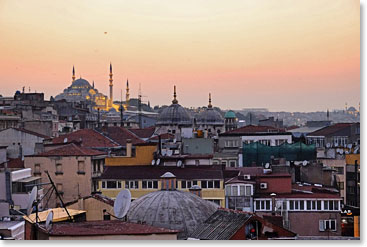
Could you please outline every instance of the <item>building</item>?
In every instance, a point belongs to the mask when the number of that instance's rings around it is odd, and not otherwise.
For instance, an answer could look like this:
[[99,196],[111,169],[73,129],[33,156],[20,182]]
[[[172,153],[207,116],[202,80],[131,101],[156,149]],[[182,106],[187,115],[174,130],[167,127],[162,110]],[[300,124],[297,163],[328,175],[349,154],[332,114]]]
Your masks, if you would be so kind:
[[174,98],[171,105],[165,108],[159,115],[156,124],[156,129],[155,133],[159,135],[161,134],[168,133],[173,134],[178,141],[182,137],[191,138],[193,135],[193,121],[188,111],[178,103],[176,96],[176,86],[174,86]]
[[270,117],[266,119],[259,120],[258,125],[261,126],[270,126],[276,128],[283,128],[283,120],[279,120],[279,119],[274,120],[274,117]]
[[0,146],[6,146],[6,152],[8,158],[21,158],[26,155],[31,155],[35,154],[35,149],[37,144],[41,143],[45,140],[50,138],[49,137],[29,130],[16,128],[11,128],[4,130],[0,131]]
[[195,229],[195,231],[189,235],[190,239],[205,240],[255,240],[288,239],[295,239],[296,233],[290,231],[282,227],[252,213],[225,209],[219,209]]
[[0,240],[24,240],[24,225],[25,225],[24,221],[0,221]]
[[110,63],[109,84],[109,97],[104,95],[97,90],[94,86],[94,81],[92,86],[87,80],[81,78],[76,80],[75,74],[75,70],[73,66],[72,79],[72,84],[68,88],[64,89],[63,93],[60,94],[55,97],[56,102],[63,99],[69,102],[83,102],[88,101],[92,103],[94,109],[98,110],[108,111],[112,108],[119,112],[119,105],[113,103],[113,79],[112,66]]
[[[102,162],[106,156],[105,152],[98,151],[80,146],[72,143],[38,154],[29,156],[25,156],[24,164],[26,168],[31,168],[34,176],[42,176],[42,182],[48,182],[49,180],[44,171],[48,171],[55,184],[58,191],[62,196],[64,201],[71,201],[81,197],[88,196],[98,187],[95,178],[103,171]],[[55,197],[50,200],[50,206],[53,207],[59,204]]]
[[211,103],[211,94],[209,94],[209,102],[208,106],[205,110],[198,114],[196,121],[196,125],[197,129],[204,132],[204,136],[205,138],[217,136],[221,133],[223,133],[225,129],[224,126],[224,120],[220,113],[214,109]]
[[238,120],[235,113],[231,110],[227,112],[226,112],[224,117],[225,119],[225,132],[227,132],[233,130],[237,128]]
[[215,212],[218,207],[216,204],[203,200],[200,196],[200,188],[191,192],[185,192],[176,189],[176,176],[170,172],[167,172],[160,176],[159,184],[161,185],[160,190],[149,193],[133,201],[127,215],[127,221],[137,223],[141,222],[157,227],[162,227],[179,231],[178,239],[187,239],[197,226],[206,220],[211,214]]
[[162,173],[170,172],[175,174],[177,183],[176,188],[183,191],[188,192],[193,185],[198,185],[202,190],[201,194],[203,199],[213,202],[223,207],[225,206],[224,178],[223,171],[221,166],[197,166],[183,168],[175,166],[151,166],[107,166],[99,181],[99,191],[106,196],[114,199],[120,191],[122,189],[129,189],[134,200],[152,192],[161,190],[162,186],[160,182]]
[[122,221],[114,220],[112,221],[90,221],[73,223],[69,222],[54,224],[50,230],[48,230],[43,227],[39,227],[38,230],[37,240],[110,240],[177,240],[178,231],[157,227],[150,226],[145,224],[138,224]]

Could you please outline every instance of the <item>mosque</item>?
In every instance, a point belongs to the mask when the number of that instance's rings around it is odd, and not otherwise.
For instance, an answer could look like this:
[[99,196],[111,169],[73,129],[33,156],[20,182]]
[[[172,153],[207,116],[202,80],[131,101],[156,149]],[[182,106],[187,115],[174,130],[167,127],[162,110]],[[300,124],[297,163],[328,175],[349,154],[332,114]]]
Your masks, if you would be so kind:
[[[113,103],[113,81],[112,64],[110,64],[109,83],[109,97],[99,92],[94,86],[94,81],[92,85],[86,80],[82,78],[76,79],[75,74],[75,69],[73,65],[72,74],[72,84],[68,88],[64,89],[63,93],[60,94],[55,97],[55,100],[65,100],[69,102],[83,102],[87,101],[92,102],[94,110],[110,111],[112,109],[119,111],[121,105]],[[124,109],[126,110],[128,106],[129,100],[129,85],[127,80],[126,91],[126,101],[123,105]]]

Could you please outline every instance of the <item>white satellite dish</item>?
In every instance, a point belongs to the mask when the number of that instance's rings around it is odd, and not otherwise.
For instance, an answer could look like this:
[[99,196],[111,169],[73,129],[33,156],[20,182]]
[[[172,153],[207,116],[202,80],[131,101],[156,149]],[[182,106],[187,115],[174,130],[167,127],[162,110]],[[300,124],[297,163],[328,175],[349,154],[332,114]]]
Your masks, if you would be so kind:
[[53,217],[53,211],[51,210],[48,214],[46,220],[45,227],[47,230],[51,230],[50,229],[52,223]]
[[163,156],[165,156],[167,154],[167,150],[166,149],[162,149],[162,151],[161,151]]
[[156,162],[155,162],[154,158],[151,163],[151,165],[153,165],[154,166]]
[[326,145],[327,148],[330,148],[331,146],[330,142],[329,144],[328,142]]
[[180,159],[177,163],[177,167],[181,167],[182,163],[182,161]]
[[68,142],[68,138],[64,138],[64,143],[67,143]]
[[177,140],[175,139],[177,138],[173,139],[173,143],[176,143]]
[[264,167],[266,168],[264,169],[269,169],[270,167],[270,163],[266,163]]
[[351,149],[353,145],[352,144],[348,144],[347,146],[350,150]]
[[117,196],[115,201],[114,204],[114,213],[116,217],[120,219],[124,217],[127,213],[130,207],[131,201],[131,194],[129,190],[127,189],[123,189],[125,190],[121,190]]
[[306,166],[308,164],[307,160],[304,160],[302,163],[303,166]]
[[172,150],[167,150],[167,156],[172,156],[173,152]]
[[27,208],[27,214],[28,216],[32,213],[34,201],[35,203],[37,196],[37,186],[34,186],[32,189],[31,193],[29,197]]
[[158,159],[156,163],[156,165],[159,165],[160,163],[160,159]]

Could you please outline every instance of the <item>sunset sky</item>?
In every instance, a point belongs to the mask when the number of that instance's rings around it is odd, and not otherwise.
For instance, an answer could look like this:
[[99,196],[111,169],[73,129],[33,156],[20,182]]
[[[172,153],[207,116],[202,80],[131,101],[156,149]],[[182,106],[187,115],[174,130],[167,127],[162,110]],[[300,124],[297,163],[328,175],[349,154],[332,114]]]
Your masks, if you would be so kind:
[[208,0],[149,0],[129,1],[69,0],[57,1],[35,0],[0,0],[0,95],[13,96],[16,90],[31,87],[31,91],[44,92],[47,99],[60,93],[71,84],[71,66],[75,65],[77,77],[81,76],[97,87],[100,92],[108,94],[108,74],[110,60],[113,66],[114,80],[114,99],[120,99],[121,89],[125,90],[126,78],[130,79],[130,96],[136,98],[140,82],[145,102],[149,100],[152,106],[172,103],[173,85],[177,85],[178,102],[186,107],[207,105],[208,93],[211,92],[213,105],[226,109],[240,109],[250,107],[265,107],[272,111],[311,111],[343,108],[346,101],[357,108],[360,100],[360,2],[356,0]]

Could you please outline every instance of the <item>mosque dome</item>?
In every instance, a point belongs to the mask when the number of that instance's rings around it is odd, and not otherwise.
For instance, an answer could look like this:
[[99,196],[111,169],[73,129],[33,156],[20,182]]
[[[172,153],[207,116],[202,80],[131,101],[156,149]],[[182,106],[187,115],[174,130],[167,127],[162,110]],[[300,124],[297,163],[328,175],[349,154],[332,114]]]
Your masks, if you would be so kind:
[[86,80],[81,78],[79,79],[78,79],[72,82],[72,87],[85,88],[91,88],[91,86],[89,82]]
[[356,112],[357,111],[356,108],[352,106],[353,107],[349,107],[347,111],[350,112]]
[[156,125],[184,125],[191,126],[192,124],[192,120],[190,115],[178,102],[176,98],[176,90],[174,86],[174,100],[173,100],[171,105],[163,110],[160,114],[156,123]]
[[197,120],[197,124],[210,125],[224,125],[224,120],[220,113],[218,111],[214,110],[211,104],[211,96],[209,93],[209,104],[207,109],[199,114],[198,113]]
[[229,112],[226,112],[224,118],[236,118],[236,117],[235,113],[231,110],[227,111]]
[[211,202],[207,201],[196,195],[190,192],[186,192],[175,190],[162,190],[160,191],[152,192],[137,199],[132,202],[127,216],[129,222],[140,223],[144,222],[145,223],[154,226],[177,230],[181,231],[180,232],[177,239],[185,239],[195,230],[197,226],[203,222],[216,211],[219,206]]

